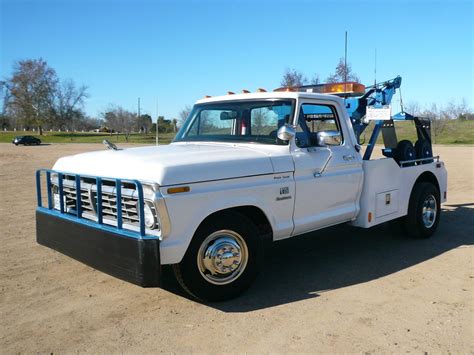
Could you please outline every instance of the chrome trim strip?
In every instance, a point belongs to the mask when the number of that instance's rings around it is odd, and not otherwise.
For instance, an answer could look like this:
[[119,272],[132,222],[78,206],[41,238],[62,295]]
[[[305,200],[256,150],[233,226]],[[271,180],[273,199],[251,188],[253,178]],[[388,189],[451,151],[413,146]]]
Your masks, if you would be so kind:
[[238,179],[245,178],[257,177],[266,176],[270,176],[280,174],[285,174],[289,173],[293,174],[294,170],[290,171],[272,172],[270,173],[260,174],[241,176],[227,178],[217,179],[205,180],[186,182],[159,186],[162,188],[165,188],[174,186],[178,186],[192,184],[204,183],[211,182],[222,181]]

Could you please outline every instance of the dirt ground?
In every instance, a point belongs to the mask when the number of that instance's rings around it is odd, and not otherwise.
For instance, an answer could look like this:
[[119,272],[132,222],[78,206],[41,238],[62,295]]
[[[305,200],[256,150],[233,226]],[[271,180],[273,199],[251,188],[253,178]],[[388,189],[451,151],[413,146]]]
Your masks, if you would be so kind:
[[11,144],[0,144],[0,353],[30,352],[101,352],[204,352],[208,353],[249,352],[464,352],[474,352],[474,288],[473,249],[474,233],[474,147],[435,146],[434,151],[444,159],[449,173],[448,203],[444,205],[438,233],[430,240],[412,240],[407,238],[392,224],[365,231],[343,226],[276,243],[268,248],[264,271],[250,290],[237,300],[216,304],[201,304],[187,298],[180,290],[169,271],[165,270],[164,288],[144,289],[106,275],[54,251],[35,244],[35,196],[34,173],[38,167],[51,167],[59,156],[105,148],[101,145],[87,144],[47,145],[36,147],[16,147]]

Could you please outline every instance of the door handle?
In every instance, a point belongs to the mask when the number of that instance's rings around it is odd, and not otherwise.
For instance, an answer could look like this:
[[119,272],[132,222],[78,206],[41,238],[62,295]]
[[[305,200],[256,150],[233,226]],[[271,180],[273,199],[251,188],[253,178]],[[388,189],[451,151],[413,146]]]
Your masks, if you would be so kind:
[[351,161],[351,160],[355,159],[355,156],[351,155],[345,155],[344,154],[343,159],[347,161]]

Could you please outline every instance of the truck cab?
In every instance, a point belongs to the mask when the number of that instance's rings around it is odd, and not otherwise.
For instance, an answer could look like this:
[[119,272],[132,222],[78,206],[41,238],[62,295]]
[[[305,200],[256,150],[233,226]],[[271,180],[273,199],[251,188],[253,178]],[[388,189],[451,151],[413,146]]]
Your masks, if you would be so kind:
[[[446,200],[447,173],[439,157],[420,156],[405,143],[393,141],[393,129],[380,119],[376,123],[375,134],[381,130],[389,143],[384,148],[385,158],[372,160],[367,152],[373,150],[377,138],[371,139],[363,155],[359,139],[364,124],[358,118],[360,102],[367,103],[370,98],[351,102],[345,97],[302,88],[285,88],[270,92],[244,93],[205,98],[198,101],[172,143],[166,146],[146,147],[88,153],[59,159],[52,170],[38,170],[37,239],[39,243],[60,251],[110,274],[143,286],[159,286],[161,265],[172,265],[177,279],[186,291],[200,300],[219,301],[237,296],[250,286],[262,264],[264,239],[276,241],[342,223],[366,228],[398,218],[409,235],[417,237],[430,237],[436,230],[440,214],[440,204]],[[419,128],[421,140],[429,134]]]

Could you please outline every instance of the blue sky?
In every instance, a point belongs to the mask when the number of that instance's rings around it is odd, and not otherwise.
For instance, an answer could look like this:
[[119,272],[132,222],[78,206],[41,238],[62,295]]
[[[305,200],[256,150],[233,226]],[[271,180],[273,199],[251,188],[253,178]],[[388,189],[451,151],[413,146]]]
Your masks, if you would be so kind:
[[84,107],[89,115],[97,116],[111,104],[120,105],[130,110],[137,110],[137,97],[141,98],[142,111],[156,117],[156,101],[160,115],[176,117],[181,109],[206,95],[221,95],[227,91],[254,90],[259,87],[275,89],[286,67],[296,68],[310,77],[316,72],[323,80],[331,73],[344,53],[344,30],[349,32],[349,63],[365,84],[374,81],[374,52],[377,47],[377,80],[389,79],[401,74],[403,79],[402,90],[404,102],[416,101],[423,105],[465,99],[473,107],[473,1],[238,1],[134,1],[130,0],[62,1],[1,0],[0,41],[0,78],[8,77],[16,60],[42,57],[55,69],[61,78],[72,78],[76,83],[88,85],[90,97]]

